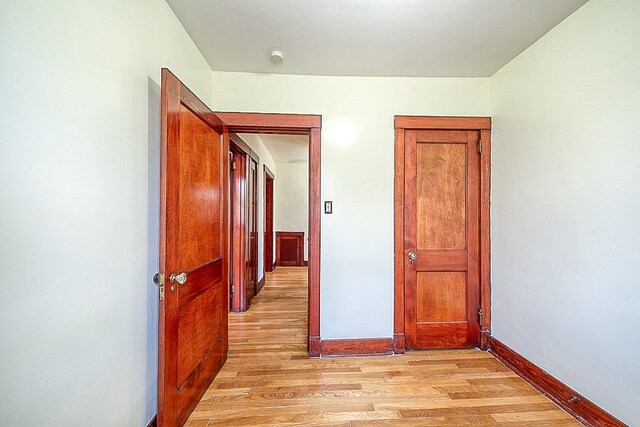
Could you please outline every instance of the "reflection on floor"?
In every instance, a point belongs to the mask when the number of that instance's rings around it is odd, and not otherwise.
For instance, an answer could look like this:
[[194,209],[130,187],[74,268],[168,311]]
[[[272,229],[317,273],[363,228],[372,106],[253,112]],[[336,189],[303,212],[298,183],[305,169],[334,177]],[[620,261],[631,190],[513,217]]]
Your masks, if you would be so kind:
[[247,313],[230,313],[229,359],[207,391],[187,422],[188,427],[237,426],[289,426],[293,425],[318,426],[373,426],[382,425],[405,426],[574,426],[580,424],[487,353],[476,350],[422,351],[397,356],[317,359],[308,359],[306,355],[307,305],[307,268],[279,267],[272,273],[267,273],[265,288],[253,301]]

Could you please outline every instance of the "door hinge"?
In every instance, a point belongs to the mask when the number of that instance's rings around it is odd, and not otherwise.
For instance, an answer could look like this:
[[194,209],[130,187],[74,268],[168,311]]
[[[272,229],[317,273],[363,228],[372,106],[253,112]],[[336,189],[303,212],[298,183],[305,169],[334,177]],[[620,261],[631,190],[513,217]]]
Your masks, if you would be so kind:
[[479,307],[478,310],[478,316],[480,327],[482,324],[483,312],[481,307]]
[[478,153],[481,154],[482,154],[482,142],[481,138],[478,142]]
[[235,293],[235,285],[233,284],[231,284],[231,292],[232,294]]
[[165,299],[165,285],[164,274],[160,273],[156,273],[153,278],[154,283],[158,286],[159,292],[159,298],[161,301]]
[[237,165],[236,161],[233,161],[232,164],[232,170],[236,170],[237,166]]

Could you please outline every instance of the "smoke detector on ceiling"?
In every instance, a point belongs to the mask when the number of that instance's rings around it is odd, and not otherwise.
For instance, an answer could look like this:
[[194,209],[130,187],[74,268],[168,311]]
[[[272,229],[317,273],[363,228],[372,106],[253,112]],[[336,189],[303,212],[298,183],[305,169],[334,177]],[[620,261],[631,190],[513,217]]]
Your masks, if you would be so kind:
[[278,50],[273,50],[270,55],[270,59],[273,64],[282,64],[284,60],[284,58],[282,52]]

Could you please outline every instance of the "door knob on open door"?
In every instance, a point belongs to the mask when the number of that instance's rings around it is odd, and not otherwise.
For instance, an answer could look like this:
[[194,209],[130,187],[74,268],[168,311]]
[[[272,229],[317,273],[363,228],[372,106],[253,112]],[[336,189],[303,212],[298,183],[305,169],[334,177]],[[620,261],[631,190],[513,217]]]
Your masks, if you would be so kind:
[[408,254],[409,262],[412,263],[417,259],[417,256],[415,252],[409,252]]
[[169,278],[171,282],[176,282],[182,285],[187,282],[187,273],[183,272],[182,272],[178,274],[173,273]]

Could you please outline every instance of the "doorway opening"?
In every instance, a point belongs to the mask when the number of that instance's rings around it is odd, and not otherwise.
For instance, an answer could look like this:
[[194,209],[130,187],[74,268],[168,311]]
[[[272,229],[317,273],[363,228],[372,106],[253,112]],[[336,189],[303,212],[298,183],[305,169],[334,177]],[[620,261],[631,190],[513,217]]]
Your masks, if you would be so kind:
[[[320,353],[320,222],[320,144],[321,116],[312,115],[279,114],[257,113],[239,113],[217,112],[216,115],[226,124],[230,134],[244,135],[249,134],[299,136],[308,140],[307,155],[308,209],[308,237],[304,239],[306,243],[308,256],[306,260],[308,264],[307,279],[308,284],[307,299],[307,329],[308,333],[307,346],[309,357],[319,357]],[[266,176],[272,174],[271,184],[276,196],[271,199],[273,203],[277,197],[278,172],[268,168],[264,171]],[[267,271],[268,258],[263,243],[262,248],[263,255],[258,254],[257,258],[262,260],[262,266],[259,270],[259,274]],[[277,231],[275,225],[276,212],[272,218],[273,232]],[[257,192],[262,194],[267,187],[269,180],[265,178],[263,191]],[[263,285],[257,280],[255,289],[259,291]],[[272,252],[271,257],[277,264],[277,255]],[[275,244],[275,234],[270,244]],[[266,211],[260,217],[264,216],[266,225]],[[277,246],[271,246],[276,253]],[[270,239],[262,237],[263,242]],[[262,200],[266,207],[266,200]],[[267,230],[263,224],[263,230]]]
[[[309,135],[231,133],[230,138],[230,162],[231,242],[230,289],[232,308],[229,318],[229,363],[233,366],[259,354],[264,358],[303,357],[307,355],[308,287],[309,182]],[[261,180],[256,179],[258,170],[265,171]]]
[[[309,136],[305,135],[230,133],[229,138],[230,224],[230,312],[243,312],[249,310],[253,298],[258,295],[264,286],[267,278],[266,273],[273,271],[275,267],[303,267],[308,265],[309,207]],[[258,180],[258,170],[264,170],[263,180]]]

